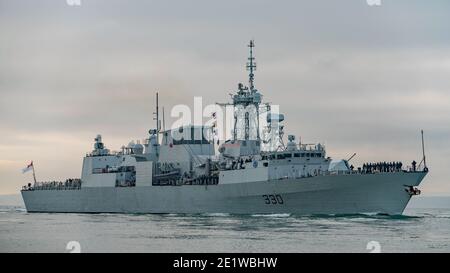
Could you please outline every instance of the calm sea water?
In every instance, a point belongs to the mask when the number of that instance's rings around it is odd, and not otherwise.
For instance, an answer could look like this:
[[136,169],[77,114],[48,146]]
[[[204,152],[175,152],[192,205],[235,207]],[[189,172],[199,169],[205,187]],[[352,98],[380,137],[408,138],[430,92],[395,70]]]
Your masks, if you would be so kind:
[[413,206],[407,209],[404,216],[353,215],[349,216],[299,216],[286,214],[268,215],[239,215],[217,214],[186,215],[176,214],[161,215],[105,214],[30,214],[26,212],[18,197],[10,198],[0,197],[0,252],[67,252],[66,247],[69,241],[78,241],[82,252],[369,252],[366,245],[373,240],[381,247],[381,252],[450,252],[450,207],[432,208],[428,205],[421,207]]

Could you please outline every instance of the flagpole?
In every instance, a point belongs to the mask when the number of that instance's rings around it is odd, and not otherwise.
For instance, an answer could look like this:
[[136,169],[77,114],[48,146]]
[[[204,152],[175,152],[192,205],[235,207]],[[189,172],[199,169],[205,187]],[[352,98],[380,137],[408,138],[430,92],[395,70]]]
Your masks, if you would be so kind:
[[32,165],[33,175],[35,186],[37,182],[36,180],[35,171],[34,164],[32,161]]
[[424,164],[424,169],[427,169],[426,162],[425,152],[424,141],[424,133],[422,129],[421,132],[421,136],[422,146],[423,158],[422,160]]

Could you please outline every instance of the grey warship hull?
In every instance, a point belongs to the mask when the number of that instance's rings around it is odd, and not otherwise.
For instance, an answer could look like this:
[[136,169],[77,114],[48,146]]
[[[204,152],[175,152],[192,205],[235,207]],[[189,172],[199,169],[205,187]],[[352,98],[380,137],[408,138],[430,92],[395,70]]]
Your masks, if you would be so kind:
[[419,185],[427,172],[394,172],[390,173],[362,174],[350,174],[319,176],[304,178],[241,183],[209,185],[175,186],[163,186],[82,188],[74,190],[43,190],[21,191],[28,212],[110,213],[213,213],[252,214],[283,213],[307,215],[312,214],[342,214],[377,213],[395,215],[402,214],[411,197],[406,188]]

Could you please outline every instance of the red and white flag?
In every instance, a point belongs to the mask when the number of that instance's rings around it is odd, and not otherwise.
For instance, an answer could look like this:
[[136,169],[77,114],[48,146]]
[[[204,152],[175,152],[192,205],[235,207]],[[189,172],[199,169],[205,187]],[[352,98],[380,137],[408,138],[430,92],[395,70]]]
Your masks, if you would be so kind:
[[22,173],[25,173],[33,169],[33,161],[30,161],[32,162],[28,165],[27,166],[27,167],[22,169]]

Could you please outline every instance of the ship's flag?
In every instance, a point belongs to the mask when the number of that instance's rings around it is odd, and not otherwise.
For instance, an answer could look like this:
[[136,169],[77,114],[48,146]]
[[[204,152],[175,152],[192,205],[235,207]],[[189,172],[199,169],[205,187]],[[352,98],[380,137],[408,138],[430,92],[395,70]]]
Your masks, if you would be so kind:
[[25,173],[33,169],[33,161],[31,161],[31,163],[26,167],[22,169],[22,173]]

